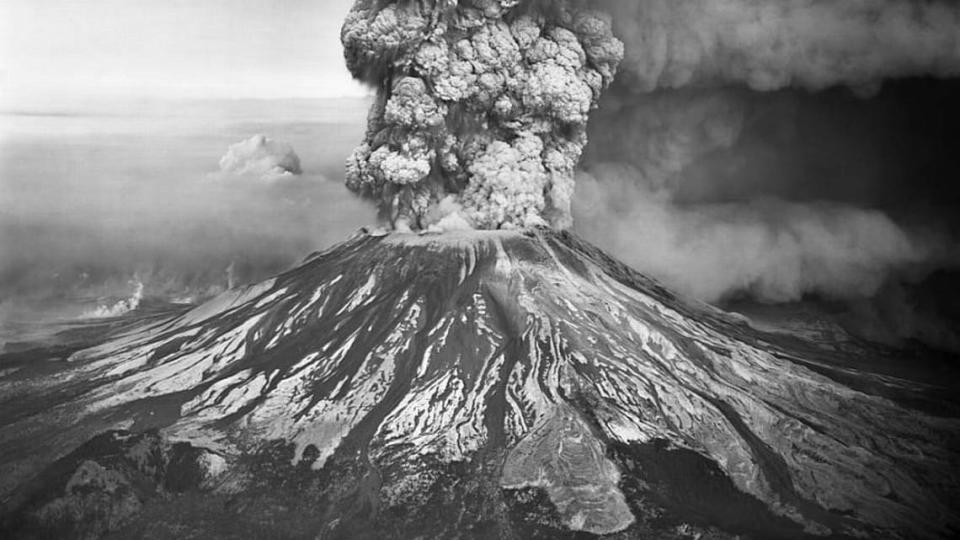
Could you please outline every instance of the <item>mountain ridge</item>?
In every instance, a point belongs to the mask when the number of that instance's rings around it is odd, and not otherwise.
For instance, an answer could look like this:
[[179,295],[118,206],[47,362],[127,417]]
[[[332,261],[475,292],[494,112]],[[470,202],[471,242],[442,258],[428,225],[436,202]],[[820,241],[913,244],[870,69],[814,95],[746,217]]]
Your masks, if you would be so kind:
[[[451,497],[475,496],[501,530],[517,530],[517,517],[503,517],[519,497],[546,497],[535,514],[548,530],[633,535],[670,507],[697,506],[699,484],[682,479],[694,471],[727,479],[714,487],[735,506],[764,511],[769,517],[723,517],[718,509],[687,513],[755,534],[784,537],[870,535],[938,537],[956,529],[958,519],[949,502],[960,484],[951,466],[956,460],[958,418],[929,414],[829,377],[829,352],[754,330],[744,320],[681,298],[566,232],[533,229],[432,234],[361,234],[272,279],[225,293],[192,310],[126,330],[105,343],[74,353],[53,380],[31,383],[30,392],[54,397],[54,407],[42,408],[43,400],[13,404],[25,391],[14,373],[0,381],[13,407],[0,425],[4,475],[11,479],[2,491],[8,509],[33,517],[53,503],[39,500],[28,486],[30,472],[67,455],[94,432],[158,433],[162,470],[187,455],[195,482],[221,494],[243,492],[259,480],[240,464],[278,443],[284,458],[274,468],[294,467],[304,478],[345,473],[371,514],[353,520],[361,523],[401,507],[413,512],[447,475],[476,489]],[[358,525],[332,509],[347,510],[334,482],[321,487],[333,536]],[[923,394],[921,385],[878,375],[883,384],[902,393]],[[671,471],[675,460],[690,465],[667,473],[650,470],[654,462]],[[750,518],[770,523],[769,529],[750,528]],[[480,511],[461,507],[462,520]],[[195,450],[172,452],[179,443]]]

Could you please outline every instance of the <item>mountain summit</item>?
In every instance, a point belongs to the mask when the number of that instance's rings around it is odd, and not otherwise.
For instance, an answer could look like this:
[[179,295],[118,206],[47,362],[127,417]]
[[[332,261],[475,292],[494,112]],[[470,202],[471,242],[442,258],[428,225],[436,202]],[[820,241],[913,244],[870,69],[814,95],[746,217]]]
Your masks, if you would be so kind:
[[589,533],[619,537],[728,538],[737,533],[761,537],[939,537],[958,531],[956,466],[960,420],[924,402],[928,387],[894,377],[856,370],[847,359],[870,352],[853,345],[812,344],[801,337],[758,331],[741,318],[681,299],[568,233],[536,229],[428,234],[362,234],[267,282],[229,291],[198,307],[124,328],[106,342],[67,357],[0,371],[2,399],[0,490],[5,506],[4,527],[27,536],[55,531],[97,536],[116,531],[125,536],[202,535],[294,537],[559,537]]

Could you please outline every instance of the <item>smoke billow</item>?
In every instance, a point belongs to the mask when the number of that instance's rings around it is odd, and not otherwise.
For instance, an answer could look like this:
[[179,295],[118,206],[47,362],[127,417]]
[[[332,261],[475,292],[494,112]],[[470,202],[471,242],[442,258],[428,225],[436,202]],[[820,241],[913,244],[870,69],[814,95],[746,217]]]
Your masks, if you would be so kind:
[[628,167],[596,167],[594,176],[584,173],[578,177],[575,217],[582,233],[683,293],[713,303],[742,293],[770,302],[796,301],[811,293],[831,298],[864,298],[876,294],[891,273],[915,269],[944,255],[936,235],[904,229],[882,212],[827,201],[799,203],[769,197],[742,202],[704,203],[686,206],[674,204],[664,192],[657,192],[634,180],[644,173]]
[[219,164],[222,172],[229,175],[250,175],[269,181],[302,173],[299,157],[288,144],[259,134],[230,146],[225,154],[220,160]]
[[347,162],[347,184],[352,190],[377,201],[385,218],[398,227],[426,228],[441,208],[440,200],[454,201],[443,206],[458,214],[457,220],[439,216],[439,223],[453,221],[484,229],[549,224],[569,225],[574,169],[583,147],[588,113],[612,80],[623,53],[621,42],[612,36],[610,17],[577,0],[558,0],[541,4],[502,0],[476,0],[460,2],[379,2],[359,0],[346,19],[342,33],[348,67],[355,76],[378,87],[378,96],[369,115],[367,136]]

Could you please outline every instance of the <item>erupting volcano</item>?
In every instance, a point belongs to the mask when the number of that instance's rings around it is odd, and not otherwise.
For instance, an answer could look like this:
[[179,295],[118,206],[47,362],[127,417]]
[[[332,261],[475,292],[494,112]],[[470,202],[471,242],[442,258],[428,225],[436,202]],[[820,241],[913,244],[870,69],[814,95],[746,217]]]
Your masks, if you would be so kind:
[[[856,360],[875,353],[850,344],[838,349],[752,329],[744,321],[701,305],[691,305],[568,234],[541,229],[526,232],[360,235],[272,280],[228,293],[185,313],[126,330],[104,345],[74,353],[46,382],[21,387],[13,376],[6,381],[3,428],[6,493],[39,463],[49,463],[99,430],[116,430],[59,459],[47,472],[12,493],[23,512],[23,529],[86,526],[159,534],[162,526],[202,528],[230,518],[281,536],[382,537],[559,537],[574,531],[626,535],[745,532],[763,537],[844,536],[936,537],[955,525],[957,419],[937,415],[937,402],[925,385],[855,370]],[[209,497],[204,517],[178,515],[160,492],[199,489]],[[137,515],[141,506],[167,508],[158,526]]]
[[[267,281],[232,289],[198,306],[115,324],[101,342],[6,356],[0,366],[0,528],[23,537],[518,538],[742,538],[937,538],[960,534],[960,406],[951,381],[919,380],[890,367],[900,352],[830,330],[767,328],[671,291],[569,232],[575,173],[587,141],[588,118],[626,57],[632,81],[648,70],[643,89],[741,77],[764,90],[798,79],[808,86],[865,83],[852,71],[825,82],[799,66],[776,75],[745,56],[731,69],[721,53],[685,71],[665,60],[655,71],[615,29],[638,17],[621,2],[482,0],[358,1],[343,26],[342,37],[351,74],[377,88],[365,138],[347,161],[347,187],[377,203],[383,222]],[[912,74],[921,61],[905,56],[891,70]],[[680,11],[664,18],[683,21],[694,12]],[[652,13],[670,10],[661,2],[648,2]]]

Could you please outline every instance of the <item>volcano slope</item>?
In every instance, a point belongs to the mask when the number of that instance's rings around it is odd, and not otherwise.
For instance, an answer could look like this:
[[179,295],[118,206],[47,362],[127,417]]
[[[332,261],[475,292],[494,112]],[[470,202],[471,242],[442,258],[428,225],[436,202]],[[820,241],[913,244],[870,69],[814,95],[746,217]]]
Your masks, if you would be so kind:
[[595,534],[621,538],[947,537],[957,532],[958,407],[931,386],[849,367],[879,352],[850,343],[832,346],[752,329],[745,321],[703,305],[686,302],[568,233],[537,229],[424,235],[363,233],[272,280],[228,292],[201,306],[119,331],[108,341],[61,358],[2,367],[2,528],[9,536],[234,537],[408,538],[557,538]]

